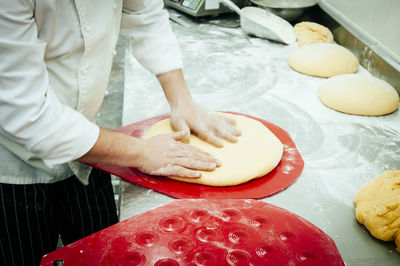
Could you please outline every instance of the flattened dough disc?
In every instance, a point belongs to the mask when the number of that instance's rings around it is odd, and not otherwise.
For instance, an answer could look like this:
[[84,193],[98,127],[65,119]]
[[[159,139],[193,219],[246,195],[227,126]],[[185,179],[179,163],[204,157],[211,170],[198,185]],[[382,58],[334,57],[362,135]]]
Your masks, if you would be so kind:
[[[240,184],[265,175],[274,169],[281,160],[283,151],[283,145],[273,133],[260,122],[243,116],[230,114],[220,114],[231,117],[236,120],[238,128],[242,131],[242,135],[238,139],[238,143],[230,143],[224,140],[224,148],[218,148],[200,139],[196,135],[191,135],[189,144],[199,148],[213,155],[222,161],[222,166],[212,171],[202,171],[202,176],[198,179],[192,179],[173,177],[170,178],[181,181],[213,186],[231,186]],[[149,138],[156,135],[171,133],[173,130],[169,119],[164,119],[153,125],[142,138]]]

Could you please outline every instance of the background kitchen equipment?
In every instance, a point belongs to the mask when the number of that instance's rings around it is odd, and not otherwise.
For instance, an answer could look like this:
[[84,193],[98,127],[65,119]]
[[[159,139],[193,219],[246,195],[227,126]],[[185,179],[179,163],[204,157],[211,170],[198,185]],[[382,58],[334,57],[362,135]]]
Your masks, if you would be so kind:
[[250,0],[253,4],[283,18],[289,21],[293,21],[297,19],[304,13],[306,9],[317,4],[318,4],[319,0]]
[[[214,5],[210,5],[208,0],[164,0],[165,6],[174,8],[182,12],[195,17],[201,17],[205,16],[216,15],[224,13],[232,12],[232,10],[225,6],[221,5],[218,6]],[[249,0],[232,0],[237,6],[242,7],[248,5]]]
[[287,21],[263,9],[255,7],[246,7],[241,9],[237,6],[230,0],[208,0],[210,1],[219,2],[233,10],[240,16],[240,24],[243,30],[247,33],[262,38],[264,38],[287,44],[290,44],[296,41],[296,37],[294,33],[293,28]]
[[[320,0],[233,0],[232,2],[241,8],[252,4],[256,6],[264,9],[289,21],[293,21],[303,14],[306,9],[317,4]],[[201,17],[231,12],[233,11],[226,6],[218,4],[218,0],[211,1],[209,0],[164,0],[165,6],[171,7],[189,15],[196,17]]]

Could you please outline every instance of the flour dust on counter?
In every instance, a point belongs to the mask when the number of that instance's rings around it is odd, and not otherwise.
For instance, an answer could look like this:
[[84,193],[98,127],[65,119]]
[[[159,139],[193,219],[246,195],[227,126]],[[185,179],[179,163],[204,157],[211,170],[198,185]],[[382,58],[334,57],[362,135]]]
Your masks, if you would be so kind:
[[[377,117],[350,115],[335,111],[322,104],[317,97],[318,87],[324,79],[302,74],[295,71],[288,64],[289,56],[298,48],[297,44],[285,45],[246,35],[241,28],[226,28],[210,24],[206,21],[188,18],[185,26],[172,22],[172,27],[178,38],[183,56],[185,76],[194,97],[199,104],[211,110],[232,110],[261,118],[278,126],[288,132],[295,142],[305,162],[305,167],[299,179],[284,191],[259,200],[277,205],[300,215],[318,226],[334,239],[347,265],[374,266],[398,266],[400,261],[400,253],[393,251],[393,245],[373,240],[354,218],[354,208],[353,199],[359,188],[371,178],[381,173],[385,169],[398,169],[400,158],[400,112]],[[168,106],[156,81],[151,79],[138,63],[130,60],[131,55],[127,52],[127,66],[125,88],[124,125],[168,112]],[[147,193],[148,188],[129,183],[130,190],[123,194],[122,206],[131,206],[121,211],[127,217],[133,214],[132,209],[137,214],[171,201],[171,198],[156,192]],[[152,95],[142,102],[143,94]],[[366,70],[359,66],[358,73]],[[136,204],[137,200],[147,204]]]

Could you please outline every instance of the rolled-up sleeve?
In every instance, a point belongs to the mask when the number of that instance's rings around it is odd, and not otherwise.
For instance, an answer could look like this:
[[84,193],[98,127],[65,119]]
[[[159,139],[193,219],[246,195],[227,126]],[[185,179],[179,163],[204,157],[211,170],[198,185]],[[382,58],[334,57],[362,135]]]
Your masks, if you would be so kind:
[[88,152],[97,140],[99,133],[99,128],[78,112],[62,104],[56,96],[49,81],[45,60],[46,43],[37,38],[37,26],[34,19],[34,3],[30,1],[3,0],[0,5],[0,125],[0,134],[24,147],[29,151],[35,153],[49,166],[65,163],[76,159]]
[[181,54],[178,43],[170,25],[168,12],[164,8],[163,0],[128,0],[124,1],[123,12],[121,22],[121,34],[131,37],[132,51],[135,58],[147,69],[154,74],[159,74],[182,68]]

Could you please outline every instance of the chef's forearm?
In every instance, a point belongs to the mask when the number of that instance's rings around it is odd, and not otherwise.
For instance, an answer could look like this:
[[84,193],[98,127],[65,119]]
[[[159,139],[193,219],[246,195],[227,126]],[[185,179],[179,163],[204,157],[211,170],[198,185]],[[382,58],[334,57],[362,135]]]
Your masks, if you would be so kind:
[[140,139],[135,138],[124,134],[103,129],[100,129],[100,133],[98,138],[96,142],[92,148],[83,156],[76,160],[83,163],[94,163],[124,166],[137,167],[140,151]]
[[181,69],[177,70],[170,71],[162,74],[156,75],[163,89],[165,95],[170,105],[171,109],[175,109],[187,104],[193,104],[193,99],[189,89],[184,78],[183,73]]

